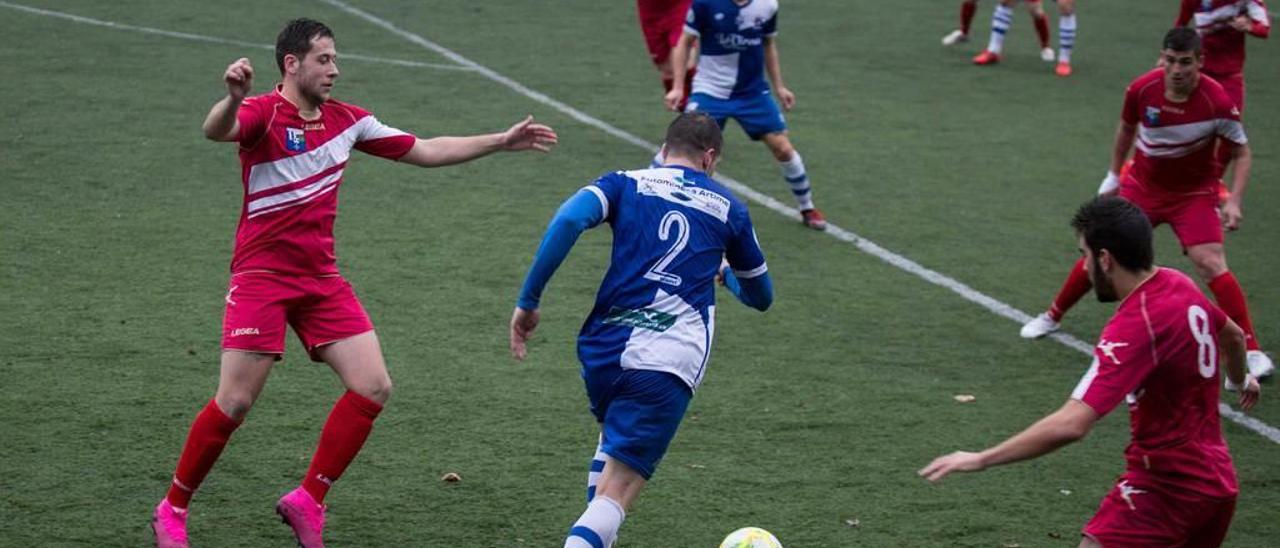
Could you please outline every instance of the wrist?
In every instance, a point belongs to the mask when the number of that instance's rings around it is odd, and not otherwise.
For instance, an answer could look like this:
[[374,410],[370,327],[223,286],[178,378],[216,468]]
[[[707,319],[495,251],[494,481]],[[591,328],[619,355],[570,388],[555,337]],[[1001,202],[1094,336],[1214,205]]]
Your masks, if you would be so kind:
[[1228,377],[1225,383],[1225,388],[1229,391],[1239,392],[1248,386],[1253,378],[1252,374],[1245,373],[1241,381],[1237,383],[1233,381]]
[[1119,176],[1115,171],[1109,170],[1100,185],[1098,190],[1098,194],[1105,194],[1117,190],[1120,185]]

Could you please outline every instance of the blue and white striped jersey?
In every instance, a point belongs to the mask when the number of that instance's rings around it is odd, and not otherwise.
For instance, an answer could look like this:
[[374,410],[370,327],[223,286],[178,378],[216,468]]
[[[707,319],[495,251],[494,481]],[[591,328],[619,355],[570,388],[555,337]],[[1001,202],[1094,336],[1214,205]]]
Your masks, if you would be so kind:
[[766,261],[757,241],[745,204],[706,174],[692,169],[671,166],[607,174],[586,188],[600,200],[605,220],[613,229],[612,259],[593,308],[580,331],[578,351],[586,375],[599,366],[663,371],[677,375],[695,389],[703,378],[714,334],[715,278],[724,256],[738,278],[754,278],[767,273]]
[[703,93],[719,99],[726,99],[769,92],[769,86],[765,79],[763,38],[775,36],[776,32],[778,4],[776,0],[750,0],[743,6],[733,0],[694,0],[687,15],[684,32],[700,37],[700,56],[692,87],[692,93]]

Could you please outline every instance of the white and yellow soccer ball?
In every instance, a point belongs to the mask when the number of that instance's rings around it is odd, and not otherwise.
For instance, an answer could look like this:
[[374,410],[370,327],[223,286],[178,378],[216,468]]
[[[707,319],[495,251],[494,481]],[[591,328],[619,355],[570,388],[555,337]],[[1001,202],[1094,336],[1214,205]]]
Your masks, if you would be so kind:
[[721,543],[720,548],[782,548],[782,545],[776,537],[764,529],[753,527],[746,527],[737,530],[729,534]]

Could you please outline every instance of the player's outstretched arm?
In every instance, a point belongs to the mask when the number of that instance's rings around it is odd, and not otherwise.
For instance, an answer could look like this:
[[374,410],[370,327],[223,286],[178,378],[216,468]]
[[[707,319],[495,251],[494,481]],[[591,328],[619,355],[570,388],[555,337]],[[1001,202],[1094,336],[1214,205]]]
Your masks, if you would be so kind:
[[541,152],[549,152],[558,142],[558,136],[553,129],[546,125],[535,123],[531,114],[504,132],[463,137],[446,136],[427,139],[418,139],[414,145],[399,161],[423,167],[437,167],[463,163],[499,151],[520,151],[533,150]]
[[788,89],[782,79],[780,60],[775,37],[765,37],[764,42],[765,68],[771,83],[784,111],[789,111],[795,106],[796,100],[795,94]]
[[237,116],[241,104],[250,92],[254,73],[249,58],[240,58],[227,67],[223,77],[227,88],[227,96],[215,103],[206,117],[202,127],[207,139],[227,142],[236,140],[240,129]]
[[1045,417],[1025,430],[996,446],[977,453],[965,452],[956,452],[934,459],[930,464],[919,470],[918,474],[932,482],[938,481],[953,472],[976,472],[994,466],[1038,457],[1085,437],[1099,418],[1098,414],[1091,407],[1080,401],[1071,398],[1057,411]]
[[1250,410],[1258,401],[1260,394],[1260,386],[1256,378],[1247,373],[1247,349],[1244,331],[1233,321],[1228,319],[1218,333],[1218,339],[1222,357],[1223,371],[1226,377],[1226,386],[1228,390],[1239,392],[1238,405],[1245,411]]
[[527,354],[526,342],[531,338],[540,318],[538,309],[542,292],[552,276],[566,257],[582,232],[597,225],[603,220],[604,211],[600,201],[592,192],[584,189],[579,191],[562,205],[550,223],[524,281],[510,325],[510,349],[515,360],[523,360]]

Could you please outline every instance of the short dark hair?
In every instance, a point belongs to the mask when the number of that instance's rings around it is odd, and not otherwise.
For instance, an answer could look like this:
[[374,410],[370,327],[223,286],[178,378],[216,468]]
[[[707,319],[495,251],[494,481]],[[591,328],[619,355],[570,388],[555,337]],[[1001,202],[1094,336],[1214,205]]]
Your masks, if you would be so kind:
[[1201,54],[1201,39],[1198,32],[1194,29],[1187,27],[1176,27],[1167,32],[1163,40],[1163,49],[1178,52],[1192,52],[1196,54]]
[[282,75],[285,71],[284,60],[286,55],[293,55],[301,59],[311,50],[311,41],[318,37],[327,37],[332,39],[334,35],[331,29],[323,23],[307,18],[298,18],[288,22],[278,35],[276,43],[276,60]]
[[665,141],[667,152],[687,156],[698,156],[707,151],[714,149],[718,157],[722,151],[723,139],[720,127],[715,120],[705,113],[697,112],[679,114],[668,126]]
[[1071,221],[1071,225],[1084,240],[1086,245],[1095,257],[1104,249],[1109,251],[1119,265],[1131,271],[1150,270],[1154,261],[1152,226],[1144,212],[1132,203],[1120,197],[1106,196],[1093,199],[1081,206]]

